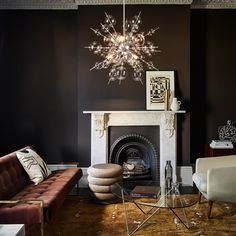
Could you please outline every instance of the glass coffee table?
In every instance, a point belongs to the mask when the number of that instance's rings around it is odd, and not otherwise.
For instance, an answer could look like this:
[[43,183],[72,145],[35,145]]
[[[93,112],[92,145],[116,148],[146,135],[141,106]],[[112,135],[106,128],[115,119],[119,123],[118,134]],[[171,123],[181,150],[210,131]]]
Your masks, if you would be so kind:
[[[127,235],[131,236],[143,226],[158,212],[163,208],[169,209],[179,220],[188,230],[191,227],[185,211],[185,207],[190,207],[198,202],[198,197],[194,190],[192,186],[182,185],[178,183],[174,183],[170,189],[166,189],[165,187],[159,187],[159,183],[152,181],[125,181],[127,182],[117,183],[111,186],[112,193],[122,199],[124,211]],[[130,229],[128,223],[128,215],[126,203],[128,202],[133,203],[145,216],[144,218],[137,226]],[[176,213],[177,208],[182,210],[182,216]]]

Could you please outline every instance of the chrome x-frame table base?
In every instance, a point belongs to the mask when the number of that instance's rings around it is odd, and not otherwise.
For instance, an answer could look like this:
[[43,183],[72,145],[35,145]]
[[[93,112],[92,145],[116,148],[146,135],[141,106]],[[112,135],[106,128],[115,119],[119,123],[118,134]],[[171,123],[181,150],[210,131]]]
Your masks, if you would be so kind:
[[[174,208],[169,206],[163,207],[165,205],[161,206],[154,206],[154,204],[150,203],[140,202],[132,201],[143,214],[148,215],[146,219],[141,222],[138,226],[130,231],[128,224],[128,216],[126,206],[125,197],[125,193],[123,189],[121,189],[122,199],[124,212],[125,218],[126,227],[127,235],[130,236],[131,236],[136,232],[146,223],[162,208],[165,208],[170,210],[179,220],[185,227],[187,229],[191,228],[190,227],[187,218],[184,206],[181,209],[183,210],[184,218],[185,222],[181,219],[175,211]],[[152,208],[148,211],[146,212],[139,206],[141,205],[150,207]]]

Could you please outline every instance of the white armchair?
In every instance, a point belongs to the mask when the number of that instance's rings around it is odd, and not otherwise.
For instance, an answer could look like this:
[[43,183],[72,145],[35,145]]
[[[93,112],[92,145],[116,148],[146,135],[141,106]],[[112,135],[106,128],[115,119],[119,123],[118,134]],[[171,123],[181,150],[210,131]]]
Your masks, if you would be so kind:
[[198,158],[196,161],[196,168],[195,172],[192,177],[193,181],[198,189],[199,191],[199,202],[200,204],[202,194],[209,202],[208,218],[210,218],[211,211],[213,203],[213,201],[217,201],[228,202],[236,203],[236,155],[230,155],[228,156],[211,157],[203,158]]

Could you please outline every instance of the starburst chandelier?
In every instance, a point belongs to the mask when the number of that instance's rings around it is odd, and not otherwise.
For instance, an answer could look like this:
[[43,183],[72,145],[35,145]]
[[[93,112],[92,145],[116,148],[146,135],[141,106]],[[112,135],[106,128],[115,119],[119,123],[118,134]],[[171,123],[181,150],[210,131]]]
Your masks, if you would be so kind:
[[108,84],[112,81],[118,80],[120,84],[122,80],[126,79],[128,73],[126,67],[128,64],[133,70],[133,78],[134,80],[142,83],[142,77],[144,70],[144,64],[148,69],[155,70],[159,70],[154,66],[152,61],[148,61],[144,58],[147,56],[151,56],[155,53],[161,51],[151,42],[146,40],[146,37],[152,36],[159,28],[151,29],[146,33],[144,32],[139,32],[139,26],[141,23],[140,13],[132,18],[131,20],[125,20],[125,1],[123,0],[123,24],[122,26],[124,32],[120,33],[115,30],[116,21],[114,17],[105,13],[106,17],[104,23],[101,23],[101,30],[91,28],[92,31],[98,36],[103,38],[103,45],[95,41],[85,48],[87,48],[95,54],[100,56],[104,59],[100,62],[96,62],[94,66],[89,70],[98,69],[107,69],[110,67]]

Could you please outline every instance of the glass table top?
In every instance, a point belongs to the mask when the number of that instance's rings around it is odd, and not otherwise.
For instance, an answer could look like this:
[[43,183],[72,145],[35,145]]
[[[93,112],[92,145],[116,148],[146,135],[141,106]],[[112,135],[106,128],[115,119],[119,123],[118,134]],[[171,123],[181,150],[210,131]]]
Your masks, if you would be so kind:
[[178,183],[173,183],[171,188],[167,189],[164,187],[160,187],[158,182],[152,181],[123,181],[123,182],[112,185],[111,188],[112,193],[125,201],[133,202],[136,204],[153,207],[166,208],[183,208],[191,206],[197,203],[198,197],[194,190],[193,186],[187,185],[183,185]]

